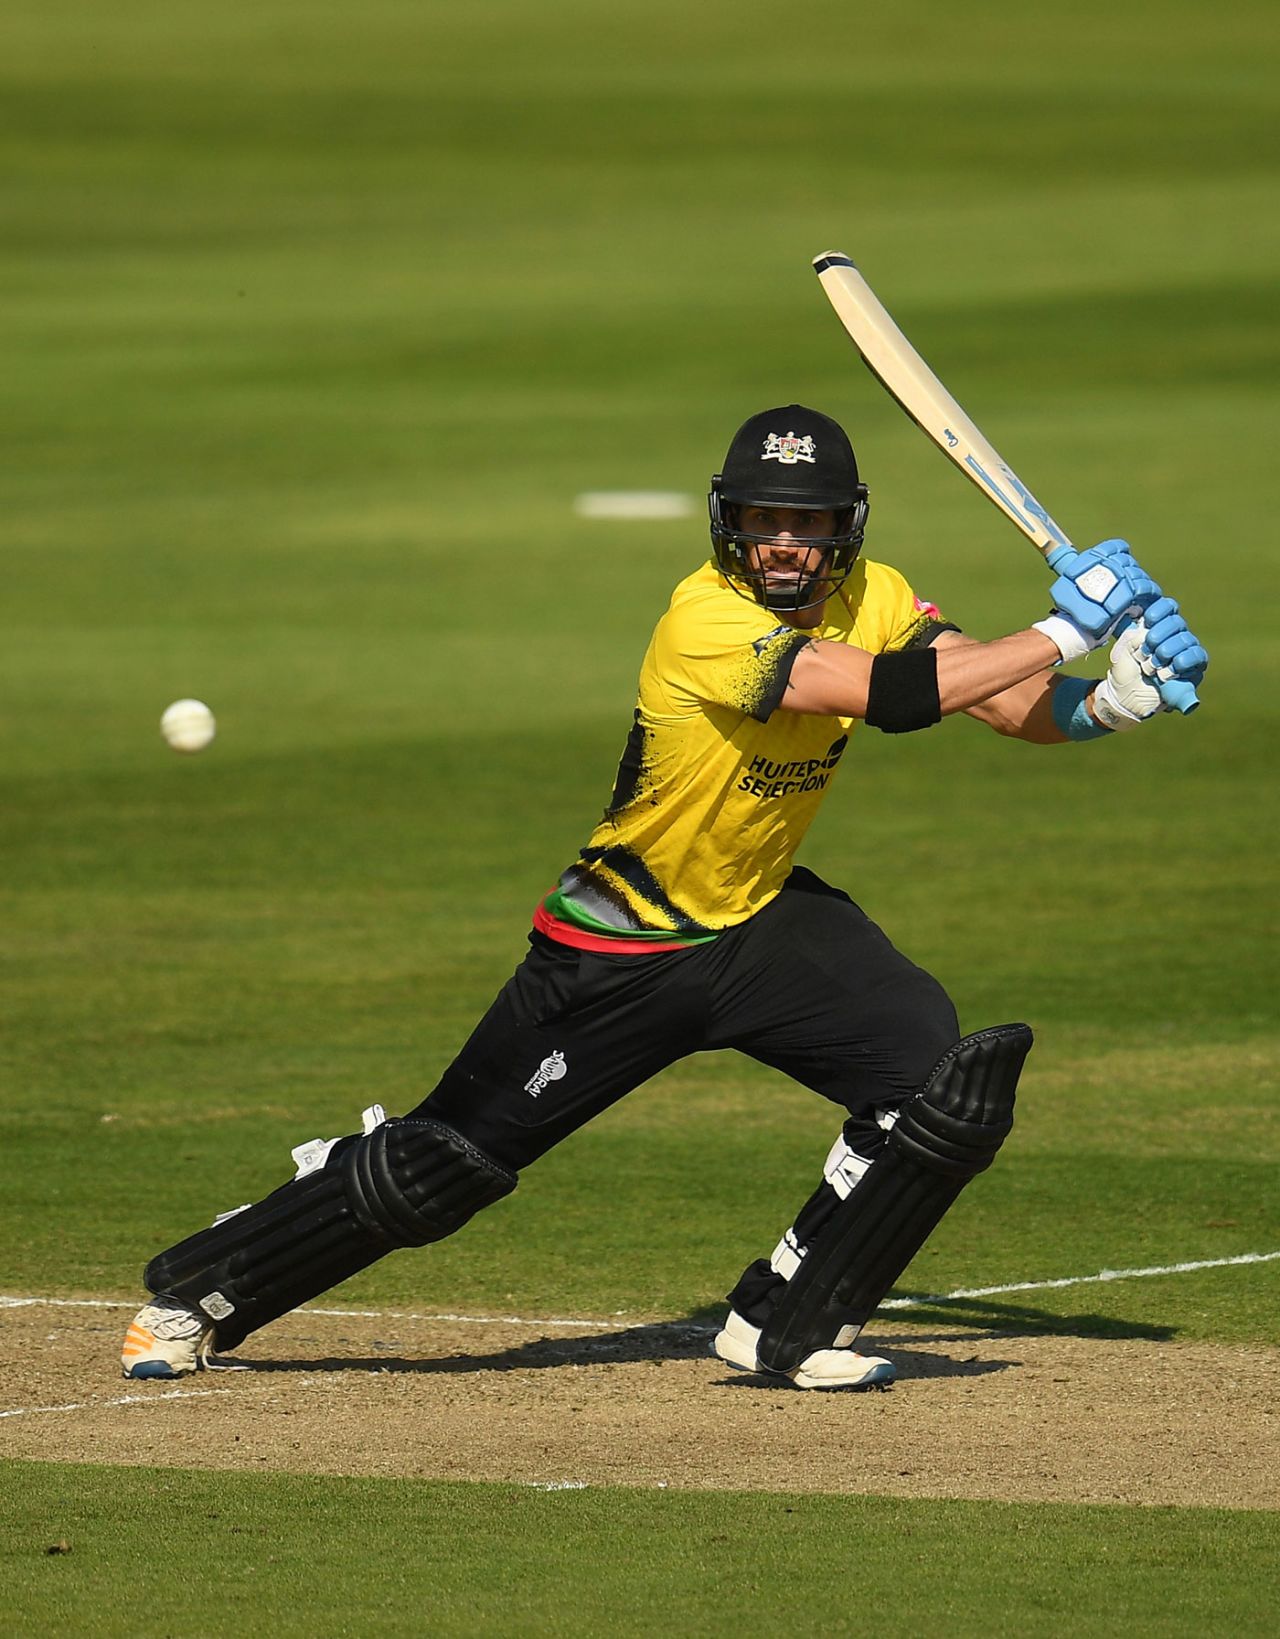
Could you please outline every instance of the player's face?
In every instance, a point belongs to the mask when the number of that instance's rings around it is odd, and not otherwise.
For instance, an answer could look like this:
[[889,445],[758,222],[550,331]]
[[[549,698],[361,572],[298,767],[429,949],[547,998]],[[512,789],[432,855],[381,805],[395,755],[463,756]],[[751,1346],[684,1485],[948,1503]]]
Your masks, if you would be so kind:
[[[768,537],[748,548],[750,568],[765,574],[767,590],[786,601],[823,568],[828,553],[808,542],[830,539],[835,532],[836,515],[833,510],[744,505],[739,511],[738,526],[745,534]],[[824,602],[805,609],[779,612],[787,623],[802,629],[818,625],[823,617]]]

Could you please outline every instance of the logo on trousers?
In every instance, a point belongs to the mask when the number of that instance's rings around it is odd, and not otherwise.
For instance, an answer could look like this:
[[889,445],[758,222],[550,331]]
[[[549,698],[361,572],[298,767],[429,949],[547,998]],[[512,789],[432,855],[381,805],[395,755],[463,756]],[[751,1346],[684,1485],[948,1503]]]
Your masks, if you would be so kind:
[[555,1050],[542,1061],[534,1075],[526,1082],[524,1090],[533,1098],[537,1098],[551,1082],[563,1078],[568,1071],[563,1051]]

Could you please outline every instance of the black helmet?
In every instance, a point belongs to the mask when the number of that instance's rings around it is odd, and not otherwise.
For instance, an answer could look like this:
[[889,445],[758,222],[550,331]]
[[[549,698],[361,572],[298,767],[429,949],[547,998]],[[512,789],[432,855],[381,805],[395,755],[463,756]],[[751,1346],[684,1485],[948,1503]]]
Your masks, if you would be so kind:
[[[867,487],[860,482],[855,455],[845,431],[829,417],[802,406],[791,405],[755,414],[735,433],[721,472],[713,477],[709,498],[712,545],[716,563],[734,590],[772,609],[801,610],[824,602],[848,577],[862,543],[868,509]],[[834,510],[837,519],[836,534],[810,542],[824,554],[819,569],[785,593],[769,592],[765,572],[752,562],[751,548],[774,538],[742,531],[737,526],[742,505]]]

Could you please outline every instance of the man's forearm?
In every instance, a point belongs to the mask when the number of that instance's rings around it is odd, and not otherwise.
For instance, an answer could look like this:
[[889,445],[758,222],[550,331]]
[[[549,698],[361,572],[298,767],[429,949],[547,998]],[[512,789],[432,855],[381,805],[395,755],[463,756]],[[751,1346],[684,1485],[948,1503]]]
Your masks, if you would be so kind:
[[939,703],[944,716],[990,702],[1035,678],[1047,679],[1051,669],[1062,657],[1052,640],[1039,631],[1029,629],[991,642],[949,644],[937,650]]
[[[938,711],[943,716],[967,709],[1051,668],[1061,656],[1052,640],[1036,630],[1030,629],[989,643],[962,641],[935,644]],[[876,656],[834,641],[812,640],[795,659],[782,703],[784,710],[865,718],[872,692],[872,670],[877,660],[894,667],[901,658],[894,655]]]
[[1004,736],[1035,744],[1059,744],[1067,740],[1055,717],[1054,698],[1062,679],[1053,671],[1042,671],[1020,683],[968,708],[966,714]]

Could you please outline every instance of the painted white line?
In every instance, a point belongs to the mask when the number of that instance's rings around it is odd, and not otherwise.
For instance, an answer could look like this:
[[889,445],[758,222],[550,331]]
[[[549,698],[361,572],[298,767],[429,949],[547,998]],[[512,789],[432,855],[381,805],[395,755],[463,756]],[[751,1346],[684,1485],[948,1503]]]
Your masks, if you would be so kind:
[[[296,1313],[341,1318],[396,1319],[432,1322],[591,1330],[614,1330],[628,1323],[621,1312],[614,1319],[598,1320],[581,1318],[484,1315],[470,1315],[454,1313],[421,1313],[405,1311],[315,1307],[306,1305]],[[0,1310],[37,1306],[61,1308],[80,1308],[133,1310],[139,1307],[139,1300],[85,1300],[61,1299],[45,1296],[0,1296]],[[658,1322],[653,1324],[680,1329],[684,1322]]]
[[1124,1270],[1102,1270],[1096,1274],[968,1289],[959,1289],[948,1294],[886,1300],[878,1307],[882,1310],[901,1310],[955,1301],[1028,1291],[1055,1289],[1080,1285],[1180,1274],[1215,1268],[1268,1262],[1280,1259],[1280,1250],[1266,1253],[1252,1253],[1216,1259]]
[[104,1409],[140,1404],[152,1404],[157,1401],[209,1397],[231,1392],[230,1390],[212,1389],[191,1390],[183,1389],[173,1389],[150,1394],[130,1394],[105,1400],[98,1400],[54,1406],[39,1406],[0,1410],[0,1419],[34,1415],[75,1412],[83,1410]]
[[131,1302],[127,1300],[70,1300],[39,1296],[12,1296],[0,1295],[0,1309],[40,1306],[82,1308],[123,1309],[137,1307],[137,1299]]
[[[948,1293],[888,1299],[879,1306],[880,1310],[901,1310],[991,1296],[1188,1273],[1217,1268],[1260,1264],[1280,1260],[1280,1250],[1148,1267],[1100,1271],[1093,1274],[961,1289]],[[334,1318],[356,1318],[499,1326],[610,1331],[633,1325],[623,1311],[608,1319],[589,1319],[578,1317],[540,1317],[340,1308],[306,1307],[294,1312]],[[0,1295],[0,1309],[39,1306],[61,1308],[134,1309],[138,1300],[62,1299],[39,1295]],[[703,1333],[716,1329],[679,1321],[638,1322],[652,1329]]]

